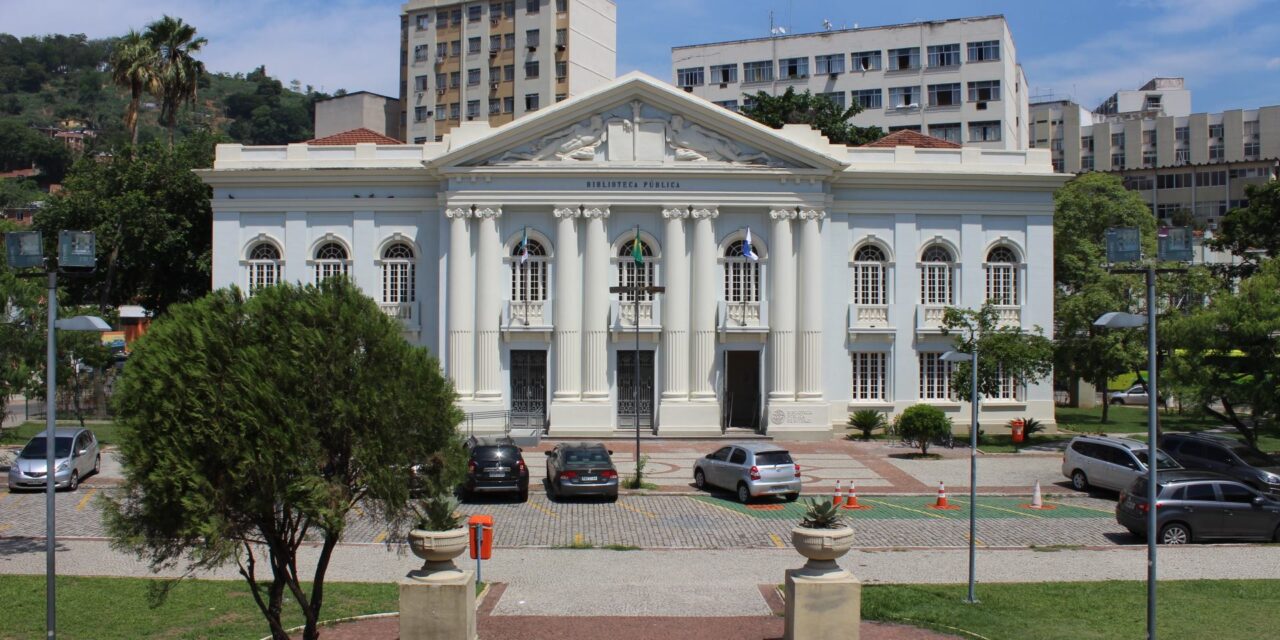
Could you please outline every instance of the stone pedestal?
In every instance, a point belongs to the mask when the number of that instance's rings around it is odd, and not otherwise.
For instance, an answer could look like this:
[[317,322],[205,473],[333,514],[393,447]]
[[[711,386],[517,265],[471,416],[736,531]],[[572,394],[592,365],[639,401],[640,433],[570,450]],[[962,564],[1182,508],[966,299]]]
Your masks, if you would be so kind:
[[802,568],[787,570],[785,582],[785,640],[858,640],[860,632],[860,581],[847,570],[826,572]]
[[477,640],[475,584],[475,572],[470,570],[438,572],[424,575],[419,571],[413,571],[399,581],[399,640]]

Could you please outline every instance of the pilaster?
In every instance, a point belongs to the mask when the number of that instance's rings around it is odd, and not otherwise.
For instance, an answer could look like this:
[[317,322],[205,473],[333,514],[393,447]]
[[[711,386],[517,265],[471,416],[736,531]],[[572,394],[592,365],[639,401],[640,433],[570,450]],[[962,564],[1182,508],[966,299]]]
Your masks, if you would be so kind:
[[453,381],[459,400],[470,400],[474,394],[474,308],[473,267],[469,220],[473,213],[471,207],[446,207],[445,214],[450,221],[450,241],[448,259],[448,350],[447,354],[448,374]]
[[609,264],[609,247],[606,224],[610,211],[608,206],[583,207],[582,214],[586,221],[586,233],[584,253],[584,268],[583,363],[582,388],[584,401],[608,403],[609,399],[609,390],[607,374],[607,349],[609,302],[608,284]]
[[691,209],[691,215],[694,220],[694,237],[692,273],[693,277],[692,306],[692,323],[691,378],[691,401],[712,403],[717,401],[713,383],[715,352],[717,302],[719,297],[716,286],[717,260],[714,221],[719,215],[718,208],[706,207]]
[[822,385],[822,302],[824,294],[823,287],[822,251],[820,228],[825,211],[813,209],[803,209],[798,213],[801,220],[800,257],[800,345],[799,360],[797,364],[798,380],[797,401],[821,401],[824,395]]
[[574,401],[580,398],[581,341],[582,299],[581,265],[578,250],[578,219],[581,215],[581,207],[555,207],[554,214],[557,221],[557,237],[555,251],[555,281],[554,328],[556,385],[553,391],[553,399],[561,401]]
[[503,214],[500,206],[477,206],[473,212],[477,221],[476,310],[476,383],[475,398],[477,402],[501,403],[501,366],[499,349],[501,316],[500,291],[501,242],[498,229],[498,218]]
[[768,257],[769,275],[769,339],[770,383],[768,395],[769,403],[795,401],[795,370],[797,360],[795,350],[796,310],[797,303],[796,286],[796,265],[793,243],[792,223],[798,215],[795,209],[776,208],[771,211],[772,227]]

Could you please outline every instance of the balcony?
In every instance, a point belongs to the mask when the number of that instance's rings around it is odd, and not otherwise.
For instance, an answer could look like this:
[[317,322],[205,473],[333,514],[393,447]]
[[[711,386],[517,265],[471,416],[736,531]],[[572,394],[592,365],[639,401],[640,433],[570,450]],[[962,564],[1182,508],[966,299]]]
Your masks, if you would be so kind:
[[754,333],[767,334],[768,328],[767,306],[759,302],[729,302],[721,300],[718,304],[718,329],[722,336],[733,333]]
[[[635,332],[637,328],[636,318],[637,306],[634,302],[629,301],[611,300],[610,305],[610,317],[609,321],[610,329],[614,334],[615,339],[622,334]],[[639,316],[639,332],[644,333],[655,333],[661,331],[661,302],[658,298],[651,301],[641,301],[638,306]]]
[[850,302],[848,309],[848,325],[847,329],[851,340],[855,340],[863,336],[870,338],[892,339],[896,330],[889,322],[889,305],[862,305]]
[[507,334],[524,332],[541,333],[549,334],[552,330],[553,312],[553,306],[551,300],[525,302],[506,300],[501,321],[501,330]]
[[1013,305],[1001,305],[994,307],[997,315],[997,326],[1003,328],[1009,327],[1014,328],[1021,327],[1021,307]]
[[418,309],[420,305],[416,302],[403,302],[401,303],[379,303],[379,307],[383,313],[392,318],[400,321],[404,326],[406,330],[417,330],[419,326]]
[[916,333],[931,334],[941,334],[943,327],[943,316],[948,305],[917,305],[916,316]]

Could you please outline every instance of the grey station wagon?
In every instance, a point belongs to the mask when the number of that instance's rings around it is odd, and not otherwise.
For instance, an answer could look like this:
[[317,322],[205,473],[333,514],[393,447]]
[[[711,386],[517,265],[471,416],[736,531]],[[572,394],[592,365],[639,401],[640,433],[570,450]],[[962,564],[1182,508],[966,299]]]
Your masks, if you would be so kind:
[[772,444],[760,443],[747,443],[726,446],[696,461],[694,467],[694,483],[700,490],[717,487],[735,492],[739,501],[745,504],[754,497],[770,495],[781,495],[789,501],[795,501],[800,495],[802,483],[799,465],[795,463],[788,451]]
[[[1266,496],[1234,478],[1209,471],[1176,470],[1158,475],[1156,510],[1158,531],[1157,540],[1163,544],[1180,544],[1213,539],[1226,539],[1280,542],[1280,501]],[[1135,535],[1145,537],[1149,510],[1146,478],[1139,478],[1121,496],[1116,508],[1116,521]]]

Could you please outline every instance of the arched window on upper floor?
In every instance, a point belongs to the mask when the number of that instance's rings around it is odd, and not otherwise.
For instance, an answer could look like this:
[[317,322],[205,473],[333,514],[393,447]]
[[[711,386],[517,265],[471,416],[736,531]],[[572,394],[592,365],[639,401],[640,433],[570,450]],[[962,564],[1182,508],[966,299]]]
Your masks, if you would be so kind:
[[330,277],[337,276],[346,276],[349,272],[349,258],[346,248],[337,242],[330,241],[324,243],[317,248],[313,261],[314,271],[314,279],[317,284]]
[[414,302],[416,298],[416,264],[414,251],[411,246],[403,242],[397,242],[385,247],[382,256],[382,288],[383,302],[400,304]]
[[535,239],[529,238],[514,244],[511,252],[512,272],[510,299],[514,302],[530,303],[535,302],[543,302],[548,299],[549,261],[548,253],[542,243]]
[[272,286],[279,282],[281,267],[281,257],[279,249],[273,244],[269,242],[259,242],[250,249],[247,256],[248,276],[247,289],[250,296],[262,288]]
[[954,275],[955,269],[955,257],[950,248],[944,245],[935,243],[927,247],[921,255],[920,273],[921,293],[921,305],[955,305]]
[[884,249],[874,244],[867,243],[857,248],[854,253],[852,279],[853,283],[852,300],[855,304],[871,306],[888,304],[887,259]]
[[993,305],[1004,306],[1016,306],[1020,304],[1019,283],[1020,262],[1017,254],[1011,247],[1001,245],[993,248],[988,253],[985,266],[986,278],[986,300]]

